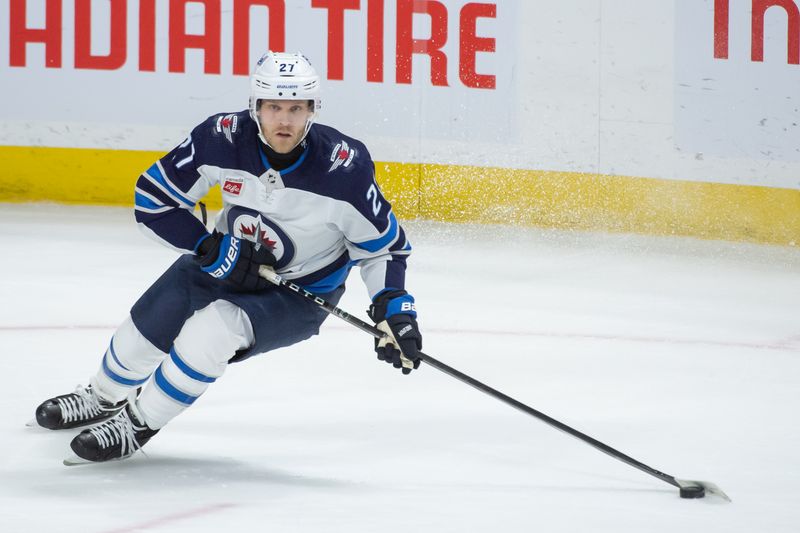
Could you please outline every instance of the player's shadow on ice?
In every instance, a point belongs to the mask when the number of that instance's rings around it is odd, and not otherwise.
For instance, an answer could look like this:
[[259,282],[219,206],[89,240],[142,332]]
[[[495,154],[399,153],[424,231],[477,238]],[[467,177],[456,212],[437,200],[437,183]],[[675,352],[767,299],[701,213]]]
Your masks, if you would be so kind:
[[349,481],[293,474],[279,469],[265,467],[249,462],[242,462],[229,458],[191,458],[156,455],[145,455],[138,453],[133,457],[123,461],[114,461],[106,463],[64,467],[65,471],[60,472],[60,482],[47,492],[63,489],[65,493],[70,493],[76,489],[106,493],[110,490],[117,492],[165,492],[195,488],[202,491],[221,487],[248,484],[259,485],[262,489],[271,487],[284,490],[288,487],[326,489],[354,488],[361,485]]

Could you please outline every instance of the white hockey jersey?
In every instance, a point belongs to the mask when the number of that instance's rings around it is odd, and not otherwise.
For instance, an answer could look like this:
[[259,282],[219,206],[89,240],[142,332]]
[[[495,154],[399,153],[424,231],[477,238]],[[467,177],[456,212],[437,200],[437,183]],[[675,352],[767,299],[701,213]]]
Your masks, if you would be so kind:
[[189,138],[158,161],[140,176],[135,190],[135,214],[140,227],[151,237],[183,253],[193,253],[199,240],[209,232],[191,212],[213,185],[220,185],[224,207],[215,221],[219,231],[268,246],[277,259],[276,272],[313,292],[326,293],[341,285],[354,265],[358,265],[371,298],[385,289],[404,289],[406,258],[412,249],[375,180],[374,166],[369,153],[362,143],[327,126],[314,124],[304,142],[305,149],[298,162],[280,172],[271,168],[260,146],[255,123],[247,111],[212,116],[193,130]]

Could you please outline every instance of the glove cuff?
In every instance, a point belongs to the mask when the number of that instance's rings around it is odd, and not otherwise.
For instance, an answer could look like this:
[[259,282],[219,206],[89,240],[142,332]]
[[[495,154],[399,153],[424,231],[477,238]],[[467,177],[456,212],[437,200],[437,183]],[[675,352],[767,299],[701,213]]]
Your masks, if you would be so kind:
[[377,295],[374,300],[368,311],[369,316],[376,324],[396,314],[404,314],[416,318],[415,299],[404,290],[394,289],[387,289]]
[[217,233],[215,229],[214,233],[209,233],[201,237],[194,246],[193,251],[196,254],[197,258],[201,258],[209,253],[215,246],[217,240],[216,236],[218,232]]
[[221,240],[217,257],[213,257],[214,254],[210,253],[206,256],[201,258],[201,270],[218,279],[226,279],[231,273],[239,258],[241,251],[241,241],[238,239],[229,235],[224,235]]

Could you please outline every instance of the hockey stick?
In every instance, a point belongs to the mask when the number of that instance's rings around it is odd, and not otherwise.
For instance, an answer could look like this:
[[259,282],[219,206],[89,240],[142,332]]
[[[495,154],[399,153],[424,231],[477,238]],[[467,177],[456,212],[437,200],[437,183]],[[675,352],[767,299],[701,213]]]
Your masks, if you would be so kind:
[[[693,499],[704,497],[706,492],[720,497],[730,502],[730,498],[712,482],[680,479],[655,469],[545,414],[522,403],[499,391],[445,364],[426,354],[419,352],[420,359],[428,365],[498,400],[586,443],[604,453],[641,471],[678,488],[681,498]],[[261,266],[260,275],[277,286],[290,290],[315,303],[326,311],[376,338],[382,338],[385,334],[374,326],[356,318],[322,298],[307,291],[298,285],[284,279],[267,266]]]

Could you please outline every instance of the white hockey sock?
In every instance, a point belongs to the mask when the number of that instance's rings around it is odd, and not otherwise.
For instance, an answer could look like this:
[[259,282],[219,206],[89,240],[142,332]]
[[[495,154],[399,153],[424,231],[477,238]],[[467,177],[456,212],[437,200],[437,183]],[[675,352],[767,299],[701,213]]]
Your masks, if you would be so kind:
[[153,429],[159,429],[195,402],[208,386],[223,374],[231,357],[240,349],[249,347],[255,339],[248,316],[240,308],[229,302],[218,300],[193,315],[184,325],[169,355],[160,365],[140,395],[137,404],[148,426]]
[[112,338],[109,347],[104,355],[100,367],[94,377],[90,379],[90,383],[100,397],[112,403],[116,403],[126,398],[131,389],[143,385],[166,355],[146,339],[138,330],[129,316],[119,327]]

